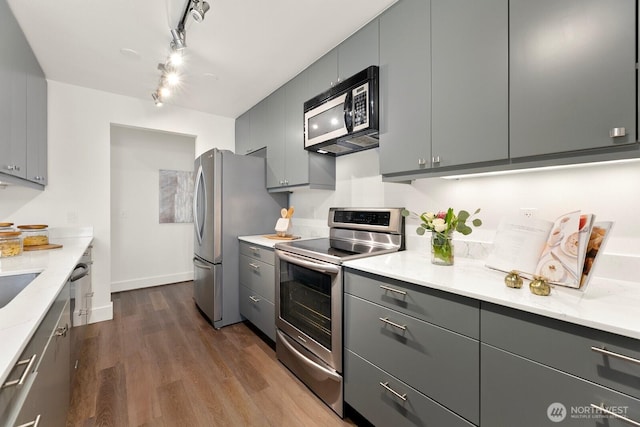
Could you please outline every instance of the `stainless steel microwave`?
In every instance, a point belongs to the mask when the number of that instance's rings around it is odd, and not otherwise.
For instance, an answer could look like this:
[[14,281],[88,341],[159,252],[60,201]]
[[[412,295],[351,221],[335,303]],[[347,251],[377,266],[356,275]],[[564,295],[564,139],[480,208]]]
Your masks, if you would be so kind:
[[378,126],[379,122],[378,103],[378,91],[379,83],[377,66],[371,66],[347,79],[304,103],[304,149],[330,155],[337,156],[372,148],[378,147]]

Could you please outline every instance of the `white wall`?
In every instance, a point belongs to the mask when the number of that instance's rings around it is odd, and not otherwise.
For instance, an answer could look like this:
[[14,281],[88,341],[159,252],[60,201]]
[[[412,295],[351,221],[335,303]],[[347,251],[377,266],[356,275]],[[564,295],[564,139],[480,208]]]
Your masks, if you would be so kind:
[[[294,192],[290,197],[290,204],[295,207],[294,229],[302,224],[308,229],[313,225],[326,228],[327,209],[333,206],[394,206],[405,207],[414,212],[435,211],[452,207],[456,210],[463,209],[470,211],[481,208],[480,218],[484,221],[484,225],[473,232],[468,238],[481,241],[491,242],[500,219],[507,214],[518,213],[521,207],[535,207],[540,218],[552,220],[566,212],[576,210],[595,213],[598,219],[615,221],[613,233],[604,252],[610,254],[619,254],[640,259],[640,222],[638,218],[640,207],[637,185],[640,180],[640,162],[593,165],[560,170],[523,172],[516,174],[447,180],[440,178],[429,178],[417,180],[410,184],[394,183],[383,183],[379,173],[377,149],[373,149],[336,158],[337,179],[335,192],[309,190]],[[414,232],[416,221],[410,221],[407,228],[407,244],[409,249],[423,245],[423,237],[417,237]]]
[[116,292],[189,280],[193,279],[193,267],[191,260],[193,253],[193,223],[159,223],[159,170],[193,171],[195,138],[190,136],[112,125],[111,136],[111,291]]
[[[112,124],[159,130],[196,136],[195,156],[211,148],[234,149],[235,120],[166,105],[159,109],[151,101],[136,99],[56,82],[48,81],[48,168],[49,184],[44,192],[12,186],[0,191],[0,218],[17,223],[44,223],[54,227],[92,225],[94,229],[93,308],[90,322],[112,318],[111,294],[110,149],[110,130]],[[155,254],[144,254],[151,257]]]

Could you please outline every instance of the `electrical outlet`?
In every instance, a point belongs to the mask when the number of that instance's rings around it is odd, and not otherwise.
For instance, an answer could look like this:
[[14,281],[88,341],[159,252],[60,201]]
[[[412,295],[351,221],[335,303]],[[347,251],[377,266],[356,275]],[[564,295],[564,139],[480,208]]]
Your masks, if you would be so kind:
[[520,212],[522,216],[528,218],[532,218],[536,217],[537,213],[537,208],[520,208]]

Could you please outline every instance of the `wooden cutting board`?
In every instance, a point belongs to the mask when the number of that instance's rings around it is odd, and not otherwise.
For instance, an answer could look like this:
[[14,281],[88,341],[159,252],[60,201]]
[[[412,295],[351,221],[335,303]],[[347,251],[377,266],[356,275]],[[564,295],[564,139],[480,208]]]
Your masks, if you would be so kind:
[[271,234],[273,235],[265,235],[263,236],[270,239],[279,240],[293,240],[298,239],[301,237],[299,236],[288,235],[284,236],[279,236],[275,234]]
[[44,250],[62,248],[63,246],[64,245],[56,244],[48,244],[46,245],[25,246],[24,245],[23,250],[24,251],[33,251]]

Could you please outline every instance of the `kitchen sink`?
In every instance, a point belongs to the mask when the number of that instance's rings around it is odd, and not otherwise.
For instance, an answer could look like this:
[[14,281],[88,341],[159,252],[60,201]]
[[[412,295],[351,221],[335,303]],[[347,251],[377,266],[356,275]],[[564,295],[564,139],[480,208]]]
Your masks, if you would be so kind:
[[30,283],[40,274],[38,273],[27,273],[23,274],[0,276],[0,309],[10,302]]

